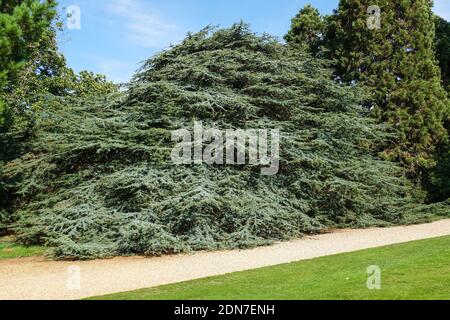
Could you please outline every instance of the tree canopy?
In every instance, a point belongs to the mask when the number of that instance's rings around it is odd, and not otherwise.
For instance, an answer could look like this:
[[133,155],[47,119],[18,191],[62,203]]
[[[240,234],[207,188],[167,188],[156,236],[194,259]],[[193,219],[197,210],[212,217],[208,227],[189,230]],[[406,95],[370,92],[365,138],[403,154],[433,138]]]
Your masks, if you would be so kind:
[[390,1],[379,1],[377,5],[381,8],[380,29],[371,30],[367,26],[367,8],[373,3],[369,1],[341,0],[332,27],[336,34],[333,56],[338,60],[337,71],[344,82],[360,82],[372,89],[375,106],[380,118],[397,128],[399,136],[385,152],[386,158],[403,160],[414,172],[421,168],[433,167],[434,163],[433,155],[438,144],[445,139],[447,133],[444,127],[444,119],[449,110],[449,103],[446,92],[442,88],[439,70],[435,57],[434,45],[435,33],[434,17],[431,1],[423,0],[394,2]]
[[441,71],[443,82],[448,91],[450,84],[450,23],[444,19],[438,16],[435,17],[436,31],[436,47],[437,57]]
[[[36,136],[26,154],[8,164],[4,176],[14,197],[9,200],[15,230],[21,242],[27,244],[46,244],[53,247],[53,255],[59,258],[87,258],[134,254],[154,255],[208,249],[249,247],[292,238],[331,227],[358,226],[378,226],[421,221],[439,213],[449,213],[439,207],[424,206],[415,200],[413,189],[399,166],[375,157],[373,148],[389,136],[385,129],[366,116],[358,89],[336,83],[330,79],[332,72],[324,62],[303,51],[284,46],[268,35],[254,35],[244,23],[214,32],[209,28],[188,36],[182,43],[148,60],[130,85],[129,91],[98,98],[57,97],[50,101],[51,108],[38,119]],[[279,129],[281,133],[281,171],[275,176],[261,176],[258,166],[248,164],[236,166],[210,165],[175,165],[169,160],[172,148],[171,131],[178,129],[192,130],[194,120],[202,120],[205,128],[228,129]]]
[[[54,1],[24,0],[0,0],[0,93],[9,90],[8,86],[10,78],[14,76],[23,66],[26,60],[33,51],[33,46],[40,38],[43,32],[47,30],[56,14]],[[7,125],[7,105],[0,97],[0,133],[3,127]]]
[[284,38],[288,44],[293,44],[304,45],[310,49],[313,54],[317,54],[320,52],[326,25],[324,19],[320,14],[318,10],[311,5],[307,5],[299,11],[299,13],[291,20],[291,28],[285,36]]
[[[381,120],[396,128],[397,136],[385,150],[384,157],[391,160],[402,161],[409,169],[413,177],[419,177],[423,171],[434,167],[436,163],[436,156],[439,146],[447,140],[448,136],[444,123],[450,112],[450,104],[446,93],[441,84],[441,79],[435,51],[435,42],[437,42],[439,58],[444,81],[446,77],[447,52],[446,23],[441,19],[437,20],[438,31],[435,37],[435,16],[432,12],[432,4],[429,0],[379,1],[341,0],[338,8],[331,16],[322,18],[323,28],[322,36],[313,41],[322,44],[321,55],[333,61],[335,68],[335,76],[339,81],[353,85],[357,84],[367,87],[371,95],[366,105],[373,107],[373,113]],[[310,34],[311,25],[298,29],[296,22],[288,34],[286,39],[293,39],[297,42],[308,44],[312,42],[302,34]],[[303,16],[304,23],[314,21],[313,26],[319,26],[320,14],[308,5],[293,21],[299,20]],[[380,10],[379,17],[368,11],[373,5],[377,5]],[[370,18],[379,18],[379,26],[369,27]],[[299,34],[296,39],[291,34]]]

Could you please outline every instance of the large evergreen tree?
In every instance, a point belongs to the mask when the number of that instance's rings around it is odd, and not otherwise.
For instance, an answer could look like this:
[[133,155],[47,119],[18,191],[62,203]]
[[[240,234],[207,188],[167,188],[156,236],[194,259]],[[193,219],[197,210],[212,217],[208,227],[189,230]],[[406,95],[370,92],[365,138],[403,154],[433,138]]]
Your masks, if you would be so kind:
[[[373,157],[373,146],[387,137],[383,129],[364,113],[357,88],[338,84],[330,79],[332,73],[324,62],[301,50],[294,50],[267,36],[257,36],[243,23],[212,33],[210,29],[190,35],[180,44],[147,61],[126,92],[99,98],[74,99],[70,96],[49,98],[46,116],[39,118],[36,135],[29,152],[16,161],[9,162],[5,174],[12,200],[10,209],[20,241],[26,244],[46,244],[54,247],[54,254],[61,258],[87,258],[116,255],[143,254],[151,255],[195,250],[248,247],[296,237],[331,227],[385,225],[423,220],[434,214],[412,198],[412,190],[399,165]],[[203,121],[204,129],[280,129],[280,172],[275,176],[261,176],[260,166],[254,164],[230,165],[175,165],[169,157],[174,144],[170,133],[177,129],[192,131],[194,119]]]
[[[439,147],[436,155],[437,161],[436,167],[429,173],[428,186],[427,186],[430,191],[430,197],[432,201],[442,201],[450,198],[450,141],[444,141]],[[438,16],[435,17],[436,31],[436,52],[441,72],[442,81],[448,92],[450,91],[450,22]],[[446,129],[450,137],[450,113],[449,113],[445,122]]]
[[[385,152],[386,158],[404,161],[410,168],[412,173],[418,173],[420,169],[432,167],[435,163],[433,156],[437,145],[445,139],[447,134],[444,125],[444,118],[449,109],[447,94],[441,85],[440,73],[436,61],[434,47],[435,32],[434,15],[432,11],[432,2],[428,0],[405,0],[401,1],[381,0],[341,0],[327,32],[328,38],[328,45],[337,64],[337,73],[341,80],[347,83],[360,83],[370,88],[375,109],[381,120],[391,123],[396,130],[398,137]],[[381,10],[381,29],[368,28],[368,8],[376,4]]]
[[444,19],[438,16],[435,17],[436,31],[436,45],[437,57],[441,71],[442,79],[445,86],[448,91],[450,84],[450,23]]

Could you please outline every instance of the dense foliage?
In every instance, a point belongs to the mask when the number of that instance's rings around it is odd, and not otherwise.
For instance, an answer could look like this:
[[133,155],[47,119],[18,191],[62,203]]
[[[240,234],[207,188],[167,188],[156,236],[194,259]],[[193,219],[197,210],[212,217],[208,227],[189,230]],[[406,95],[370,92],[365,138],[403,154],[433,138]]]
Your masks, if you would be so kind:
[[436,47],[437,57],[441,71],[442,79],[445,86],[449,91],[450,87],[450,27],[450,23],[441,17],[435,16],[436,34]]
[[[292,26],[286,38],[289,44],[306,47],[316,56],[332,60],[336,79],[341,82],[365,86],[371,94],[365,104],[372,109],[371,115],[376,117],[383,123],[387,123],[397,130],[397,134],[384,149],[383,158],[402,162],[409,171],[409,177],[421,188],[427,191],[428,201],[437,202],[450,198],[450,172],[448,168],[450,154],[449,141],[450,105],[443,87],[448,87],[448,66],[450,54],[449,23],[431,13],[431,2],[421,0],[396,2],[386,1],[362,1],[342,0],[337,10],[330,16],[322,16],[311,6],[305,7],[293,20]],[[369,11],[370,5],[379,5],[380,11],[379,29],[373,23],[377,20],[376,11]],[[434,37],[433,23],[437,29]]]
[[115,85],[107,81],[104,76],[98,75],[85,71],[76,74],[73,70],[67,67],[64,56],[58,52],[56,34],[62,27],[55,10],[56,5],[55,1],[11,0],[0,0],[0,7],[0,178],[0,233],[6,223],[10,222],[9,215],[5,210],[8,205],[12,195],[5,188],[5,181],[1,178],[5,163],[16,158],[28,150],[30,140],[34,135],[35,123],[39,115],[46,111],[49,101],[56,97],[66,96],[81,97],[96,94],[106,94],[117,90]]
[[11,79],[11,83],[10,90],[3,95],[3,100],[7,102],[13,122],[10,131],[16,131],[32,133],[34,128],[34,123],[37,113],[44,109],[50,96],[63,96],[84,97],[90,95],[102,95],[114,92],[118,88],[112,83],[107,81],[103,75],[99,75],[86,71],[82,71],[78,74],[68,67],[65,58],[59,51],[57,43],[57,32],[62,30],[61,22],[56,21],[40,37],[33,46],[34,50],[30,54],[23,66]]
[[290,44],[305,45],[314,55],[318,55],[323,49],[324,36],[326,25],[325,19],[320,14],[318,10],[310,5],[307,5],[301,9],[297,15],[291,20],[291,28],[285,36],[284,39]]
[[386,158],[404,161],[412,171],[417,173],[419,169],[432,167],[435,163],[433,156],[439,143],[445,140],[447,132],[444,127],[444,119],[449,110],[450,105],[445,91],[442,87],[439,70],[435,57],[434,44],[435,34],[434,15],[432,11],[432,3],[428,0],[412,0],[396,2],[388,0],[377,1],[377,5],[381,8],[380,29],[370,30],[367,25],[368,18],[367,9],[374,1],[341,0],[331,28],[335,34],[335,40],[330,47],[337,62],[337,73],[344,82],[360,82],[372,89],[375,106],[380,118],[396,127],[399,136],[386,151]]
[[[325,62],[314,58],[303,50],[294,50],[265,35],[256,37],[243,23],[212,33],[209,28],[189,36],[181,43],[147,61],[132,83],[127,93],[117,93],[99,98],[53,97],[38,122],[36,136],[27,154],[9,163],[5,174],[11,195],[10,207],[19,241],[25,244],[46,244],[54,247],[53,254],[59,258],[84,258],[136,254],[154,255],[208,249],[249,247],[292,238],[331,227],[363,227],[421,221],[440,213],[448,213],[445,208],[423,206],[415,202],[410,185],[400,167],[372,156],[372,147],[381,143],[390,134],[363,113],[358,89],[334,83]],[[276,128],[282,131],[280,173],[275,176],[261,176],[259,168],[251,165],[230,166],[174,165],[170,160],[172,130],[183,128],[192,130],[194,120],[202,120],[205,127],[225,129]]]
[[[0,0],[0,93],[8,90],[9,81],[23,66],[25,61],[33,51],[33,45],[39,40],[41,36],[49,27],[56,13],[54,9],[55,4],[51,1],[27,0]],[[0,133],[8,124],[8,115],[7,106],[0,95]]]
[[[430,173],[428,182],[432,201],[443,201],[450,198],[450,141],[448,140],[440,144],[436,153],[437,165]],[[441,72],[442,81],[448,92],[450,91],[450,23],[441,17],[435,16],[436,33],[436,37],[435,41],[436,45],[436,52]],[[450,113],[449,111],[445,124],[449,138],[450,136]]]
[[[33,45],[39,40],[41,36],[49,27],[56,13],[54,9],[55,5],[52,1],[24,0],[0,0],[0,135],[7,131],[12,122],[12,110],[5,100],[5,96],[11,92],[13,84],[12,79],[23,67],[26,61],[33,52]],[[3,210],[3,203],[6,196],[3,182],[0,178],[0,227],[2,219],[6,214]],[[0,136],[0,175],[2,171],[4,159],[3,155],[7,148],[3,140]]]

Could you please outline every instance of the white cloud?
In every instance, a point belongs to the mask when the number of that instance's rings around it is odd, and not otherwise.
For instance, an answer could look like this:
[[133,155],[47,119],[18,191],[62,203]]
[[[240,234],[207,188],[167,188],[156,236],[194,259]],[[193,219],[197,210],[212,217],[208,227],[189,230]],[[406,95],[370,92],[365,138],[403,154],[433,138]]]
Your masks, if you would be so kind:
[[167,21],[158,12],[146,5],[140,0],[112,0],[107,6],[108,11],[123,19],[121,20],[115,20],[120,23],[123,21],[124,36],[130,43],[147,48],[154,48],[161,49],[179,41],[183,38],[183,35],[175,24]]
[[448,21],[450,21],[450,1],[448,0],[435,0],[434,3],[434,9],[435,13]]

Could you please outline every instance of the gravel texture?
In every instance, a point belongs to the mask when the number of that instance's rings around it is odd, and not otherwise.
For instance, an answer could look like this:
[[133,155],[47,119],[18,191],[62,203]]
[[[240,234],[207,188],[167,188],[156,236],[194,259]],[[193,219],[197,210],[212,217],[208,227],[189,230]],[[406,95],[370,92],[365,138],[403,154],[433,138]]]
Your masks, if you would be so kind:
[[26,299],[51,300],[75,299],[145,288],[257,268],[292,262],[324,256],[399,243],[450,235],[450,220],[443,220],[429,224],[360,230],[342,230],[331,233],[307,237],[299,240],[277,244],[269,247],[262,247],[249,250],[237,251],[202,252],[189,255],[168,256],[151,258],[135,257],[88,261],[65,262],[49,261],[41,257],[17,259],[0,261],[0,300]]

